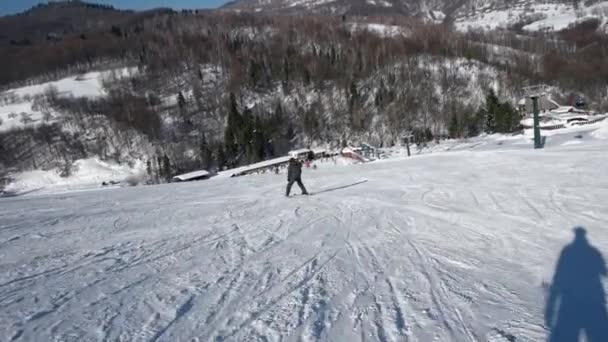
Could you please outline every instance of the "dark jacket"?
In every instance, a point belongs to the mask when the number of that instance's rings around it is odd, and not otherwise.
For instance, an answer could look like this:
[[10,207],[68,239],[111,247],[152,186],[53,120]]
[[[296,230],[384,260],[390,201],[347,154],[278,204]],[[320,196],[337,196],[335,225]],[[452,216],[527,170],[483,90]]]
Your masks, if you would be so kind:
[[294,159],[289,160],[288,173],[288,181],[290,182],[295,181],[301,177],[302,168],[302,164],[298,161]]
[[313,151],[311,150],[308,153],[307,158],[310,162],[311,161],[315,159],[315,155]]

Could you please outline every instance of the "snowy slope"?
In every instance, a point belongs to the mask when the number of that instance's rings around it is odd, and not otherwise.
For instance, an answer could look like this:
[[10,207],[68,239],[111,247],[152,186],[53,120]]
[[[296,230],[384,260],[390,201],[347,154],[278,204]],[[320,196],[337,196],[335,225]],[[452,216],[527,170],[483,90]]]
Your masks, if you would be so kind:
[[[44,114],[44,110],[35,105],[35,97],[43,95],[50,89],[56,90],[58,96],[88,97],[93,98],[104,96],[105,94],[103,83],[106,78],[113,77],[119,79],[133,74],[138,69],[132,68],[122,68],[106,71],[92,72],[77,76],[73,76],[56,81],[27,86],[8,90],[0,93],[0,132],[25,127],[29,127],[43,123]],[[56,113],[52,110],[48,109],[49,114],[48,118],[48,122],[52,121],[61,113]],[[30,118],[24,120],[24,116]]]
[[46,170],[36,170],[26,171],[13,175],[14,180],[5,187],[4,191],[10,195],[17,195],[36,192],[36,194],[45,193],[52,193],[99,188],[103,182],[109,183],[114,182],[118,183],[127,181],[130,177],[134,180],[139,179],[144,180],[145,170],[145,166],[143,162],[139,161],[132,166],[124,164],[120,165],[114,163],[102,161],[98,158],[90,158],[75,161],[73,167],[73,174],[68,177],[60,177],[61,170],[56,169]]
[[382,38],[390,38],[403,36],[407,36],[410,34],[406,28],[401,26],[395,25],[390,25],[374,23],[353,23],[349,25],[350,32],[365,31],[374,34]]
[[[269,174],[203,182],[63,194],[0,199],[0,340],[9,341],[87,340],[158,341],[542,341],[548,336],[543,317],[546,290],[552,279],[561,248],[572,241],[572,227],[581,225],[587,228],[589,241],[602,253],[608,256],[608,179],[606,175],[607,125],[597,125],[594,130],[550,137],[554,143],[545,150],[531,150],[531,142],[519,149],[495,145],[486,151],[460,150],[351,166],[304,170],[303,180],[315,196],[285,199],[282,194],[286,176]],[[575,141],[578,134],[583,134],[582,144],[561,146],[560,140]],[[603,278],[603,290],[608,292],[608,283]],[[500,137],[485,137],[488,142]]]
[[508,7],[493,7],[489,4],[472,12],[466,12],[458,17],[455,24],[457,29],[465,31],[471,29],[487,29],[506,28],[519,22],[525,22],[524,30],[530,31],[549,30],[558,31],[566,28],[570,25],[591,18],[598,18],[605,24],[608,17],[608,1],[600,2],[586,7],[582,2],[580,6],[577,10],[572,4],[558,3],[540,3],[521,1]]
[[55,87],[60,95],[79,97],[97,97],[102,96],[106,93],[103,88],[103,80],[109,77],[123,78],[127,77],[138,71],[137,68],[121,68],[111,70],[91,72],[76,76],[68,77],[57,81],[49,82],[18,88],[4,92],[2,95],[13,94],[21,97],[28,96],[33,96],[44,93],[50,87]]

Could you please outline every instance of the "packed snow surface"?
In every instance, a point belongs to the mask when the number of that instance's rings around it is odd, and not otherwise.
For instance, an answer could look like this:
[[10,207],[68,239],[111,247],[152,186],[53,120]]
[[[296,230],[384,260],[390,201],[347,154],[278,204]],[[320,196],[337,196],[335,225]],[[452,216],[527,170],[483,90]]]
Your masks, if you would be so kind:
[[[314,195],[284,198],[285,175],[266,174],[199,182],[0,199],[0,339],[4,341],[482,341],[543,341],[548,337],[552,320],[545,321],[545,303],[553,283],[556,265],[562,249],[573,241],[573,227],[584,226],[588,236],[568,248],[554,281],[577,280],[569,285],[577,299],[556,311],[557,326],[569,328],[568,317],[584,317],[582,324],[600,329],[608,327],[601,315],[608,286],[602,272],[600,256],[585,241],[603,255],[608,255],[608,193],[606,124],[590,129],[575,128],[549,137],[546,149],[532,150],[530,137],[493,136],[470,144],[446,143],[450,150],[371,163],[303,170],[303,181]],[[568,293],[557,292],[561,301],[568,301]],[[581,264],[567,262],[577,255]]]
[[79,190],[86,190],[99,188],[103,182],[110,183],[110,182],[119,183],[124,181],[131,177],[141,177],[145,172],[145,166],[143,162],[138,162],[132,167],[126,164],[119,165],[114,163],[102,161],[97,158],[89,158],[75,161],[72,168],[72,174],[68,177],[61,177],[61,170],[55,169],[45,171],[41,170],[35,170],[22,172],[14,176],[16,178],[4,189],[7,193],[17,195],[27,193],[52,193]]

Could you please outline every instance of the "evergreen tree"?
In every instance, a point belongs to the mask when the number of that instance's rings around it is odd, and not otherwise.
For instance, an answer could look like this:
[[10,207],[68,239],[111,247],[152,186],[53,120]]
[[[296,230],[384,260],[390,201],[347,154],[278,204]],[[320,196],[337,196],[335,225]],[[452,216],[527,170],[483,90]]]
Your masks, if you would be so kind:
[[480,119],[483,118],[483,110],[481,109],[476,113],[471,115],[467,115],[466,118],[466,135],[467,137],[471,137],[478,136],[480,133]]
[[483,114],[485,118],[484,123],[484,131],[490,134],[496,132],[497,127],[496,116],[499,115],[500,107],[500,102],[493,89],[490,89],[486,97],[485,104],[483,108]]
[[167,181],[170,179],[171,175],[171,166],[169,157],[165,154],[163,158],[163,170],[164,172],[163,176]]
[[426,142],[429,142],[433,140],[434,138],[434,136],[430,128],[427,127],[426,129],[425,127],[424,134]]
[[355,81],[352,81],[350,85],[349,91],[350,93],[349,106],[351,114],[355,111],[358,103],[359,97],[357,87]]
[[515,131],[519,128],[520,123],[519,122],[520,120],[519,115],[510,103],[506,102],[500,104],[500,108],[499,112],[497,116],[497,132],[504,133],[511,133]]
[[238,151],[241,152],[241,156],[245,151],[244,160],[250,162],[255,160],[254,154],[253,143],[253,139],[255,128],[253,113],[247,108],[243,113],[242,118],[242,122],[238,130],[238,139],[237,141]]
[[265,141],[264,126],[261,119],[257,117],[255,119],[252,146],[252,151],[253,155],[252,161],[257,162],[261,161],[265,159],[264,146],[265,148]]
[[286,56],[283,60],[283,91],[286,92],[289,90],[290,73],[289,62],[287,57]]
[[157,183],[159,182],[161,178],[164,178],[164,173],[165,175],[162,159],[158,154],[156,158],[157,164]]
[[225,131],[224,140],[224,144],[228,155],[231,159],[236,156],[239,148],[238,144],[239,140],[239,130],[242,125],[242,119],[241,115],[238,110],[234,93],[230,93],[229,98],[229,110],[227,124]]
[[181,110],[184,110],[186,106],[186,101],[185,97],[181,91],[178,94],[178,99],[177,97],[178,102],[178,105]]
[[459,137],[459,124],[458,119],[456,113],[451,116],[450,122],[448,126],[448,131],[449,137],[454,139]]
[[279,129],[283,124],[284,122],[284,115],[282,106],[280,102],[277,102],[274,112],[272,120],[270,129],[275,130]]
[[200,150],[200,154],[201,166],[203,169],[207,169],[211,166],[212,158],[212,153],[211,149],[206,140],[205,134],[203,133],[201,137]]
[[152,165],[151,160],[148,159],[146,165],[146,171],[148,176],[151,177],[152,177]]
[[222,170],[226,165],[226,157],[223,146],[221,145],[220,144],[218,149],[217,156],[217,164],[219,169]]
[[491,88],[486,97],[485,103],[478,113],[484,123],[484,131],[487,133],[511,133],[517,130],[519,126],[519,115],[512,105],[508,102],[500,102],[498,98]]

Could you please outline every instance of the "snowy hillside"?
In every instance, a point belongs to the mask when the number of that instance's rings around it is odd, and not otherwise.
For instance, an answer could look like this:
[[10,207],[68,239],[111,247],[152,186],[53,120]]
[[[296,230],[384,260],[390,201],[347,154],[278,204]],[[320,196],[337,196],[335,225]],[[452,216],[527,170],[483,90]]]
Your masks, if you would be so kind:
[[121,69],[111,70],[100,72],[92,72],[81,75],[65,78],[57,81],[38,84],[8,90],[0,93],[0,132],[52,122],[61,113],[57,113],[53,110],[40,105],[41,100],[36,98],[51,92],[56,92],[57,96],[72,97],[82,97],[93,98],[104,96],[105,92],[103,81],[111,77],[118,79],[129,76],[137,70],[133,68],[123,68]]
[[[601,265],[581,238],[568,253],[586,266],[598,261],[598,269],[555,264],[563,248],[573,240],[573,226],[584,226],[588,241],[604,256],[608,254],[606,152],[608,145],[608,126],[604,123],[549,137],[546,150],[531,150],[530,136],[479,138],[483,146],[458,144],[460,150],[366,164],[304,170],[303,179],[314,196],[283,198],[284,175],[265,175],[157,186],[0,199],[0,339],[10,341],[81,340],[178,341],[543,341],[549,333],[552,319],[543,315],[549,288],[559,289],[561,282],[576,278],[577,301],[557,311],[560,326],[567,315],[587,314],[593,327],[608,328],[600,308],[595,315],[584,303],[586,298],[605,306],[606,279],[600,277]],[[599,341],[608,338],[600,332]]]
[[106,162],[102,161],[97,158],[89,158],[75,161],[72,174],[68,177],[61,177],[61,170],[56,169],[46,170],[32,170],[14,174],[11,182],[5,187],[3,191],[10,196],[31,193],[35,192],[37,194],[62,192],[100,188],[104,182],[109,184],[111,183],[127,185],[127,181],[131,181],[135,185],[140,183],[145,177],[145,165],[140,162],[130,166],[126,164],[120,165],[113,162]]
[[274,12],[295,14],[312,13],[364,16],[385,15],[399,15],[414,16],[430,20],[439,23],[447,20],[455,22],[456,28],[460,30],[508,28],[524,22],[524,29],[529,31],[548,30],[556,31],[566,28],[570,25],[591,18],[598,18],[603,25],[607,24],[608,12],[608,2],[595,0],[589,1],[578,1],[576,7],[573,1],[549,0],[542,1],[524,0],[511,1],[493,0],[467,0],[463,1],[441,0],[384,0],[380,1],[370,0],[238,0],[227,3],[223,8],[228,9],[270,13]]
[[608,14],[608,2],[602,2],[588,6],[580,5],[577,9],[570,3],[540,3],[521,1],[512,6],[495,7],[490,3],[460,15],[456,21],[456,28],[460,30],[508,28],[519,23],[524,23],[523,29],[527,31],[536,31],[543,30],[558,31],[566,28],[570,25],[593,18],[598,18],[603,25],[607,24]]

